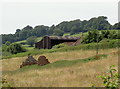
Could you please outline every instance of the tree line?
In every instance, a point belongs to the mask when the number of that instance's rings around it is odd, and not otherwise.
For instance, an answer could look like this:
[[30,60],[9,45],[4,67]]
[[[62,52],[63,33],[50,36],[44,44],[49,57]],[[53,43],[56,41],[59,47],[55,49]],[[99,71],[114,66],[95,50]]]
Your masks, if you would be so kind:
[[89,19],[91,20],[84,20],[82,21],[79,19],[71,21],[64,21],[55,26],[56,25],[49,26],[51,27],[42,25],[35,26],[33,29],[33,27],[28,25],[25,27],[21,29],[16,29],[16,30],[15,34],[2,34],[2,43],[4,44],[6,41],[13,42],[19,41],[27,39],[27,38],[32,36],[41,37],[46,35],[50,36],[49,35],[61,36],[65,33],[76,34],[74,33],[82,32],[86,32],[88,31],[97,29],[98,30],[112,30],[114,29],[119,30],[120,28],[120,22],[118,23],[114,23],[116,24],[112,25],[107,21],[107,17],[103,16],[98,16],[100,17],[96,17]]

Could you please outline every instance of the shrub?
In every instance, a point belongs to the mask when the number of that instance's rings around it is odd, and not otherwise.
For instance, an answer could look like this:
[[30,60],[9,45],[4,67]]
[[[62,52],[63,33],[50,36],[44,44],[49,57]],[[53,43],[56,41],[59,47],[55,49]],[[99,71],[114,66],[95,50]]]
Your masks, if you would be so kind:
[[120,40],[111,40],[109,43],[109,48],[119,47],[120,44],[117,42]]
[[109,72],[108,70],[107,75],[102,76],[102,75],[97,77],[101,78],[103,81],[103,85],[107,88],[112,89],[116,89],[117,88],[119,83],[120,83],[119,79],[120,77],[116,69],[112,67],[116,67],[113,65],[111,67],[110,65]]
[[2,44],[2,52],[7,50],[7,45],[6,44]]
[[25,52],[27,50],[21,46],[21,45],[17,43],[15,43],[11,44],[11,45],[7,47],[7,51],[13,54],[16,54],[21,52]]

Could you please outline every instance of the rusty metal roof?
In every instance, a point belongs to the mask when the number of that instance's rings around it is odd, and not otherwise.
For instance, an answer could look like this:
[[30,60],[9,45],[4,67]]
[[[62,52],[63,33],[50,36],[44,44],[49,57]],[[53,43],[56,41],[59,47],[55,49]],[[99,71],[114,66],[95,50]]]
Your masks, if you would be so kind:
[[60,40],[76,40],[80,38],[81,37],[76,37],[64,36],[49,36],[50,39],[57,40],[57,39]]

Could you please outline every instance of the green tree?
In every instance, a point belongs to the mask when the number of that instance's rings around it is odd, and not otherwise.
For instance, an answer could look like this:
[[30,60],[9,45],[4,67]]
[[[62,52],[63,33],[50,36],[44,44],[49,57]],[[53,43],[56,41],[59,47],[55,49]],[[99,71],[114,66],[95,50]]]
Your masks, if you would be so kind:
[[16,33],[20,32],[21,30],[20,29],[16,29]]
[[7,47],[7,51],[13,54],[16,54],[21,52],[25,52],[26,51],[25,48],[24,48],[19,44],[17,43],[13,43],[11,44]]
[[114,31],[111,31],[108,36],[109,39],[117,39],[118,37],[118,32]]
[[7,51],[7,45],[6,44],[2,44],[2,52]]
[[73,26],[71,29],[70,35],[71,34],[72,35],[79,32],[79,28],[78,30],[77,26]]
[[54,28],[55,30],[55,25],[52,25],[47,32],[47,35],[52,35],[53,33]]
[[28,31],[33,29],[33,27],[28,25],[21,30],[27,30]]
[[63,31],[59,29],[55,29],[54,31],[54,35],[61,36],[63,36],[64,32]]
[[34,35],[38,37],[42,36],[47,35],[47,32],[49,28],[48,26],[40,25],[38,26],[36,26],[33,31],[33,33],[36,34]]
[[27,38],[26,43],[32,47],[36,42],[36,37],[34,36],[30,36],[32,37]]
[[116,29],[120,30],[120,21],[119,23],[115,23],[112,27],[112,29]]
[[109,38],[110,32],[111,31],[106,30],[108,31],[101,31],[103,38]]
[[98,42],[102,40],[102,36],[100,34],[98,30],[92,30],[94,31],[89,31],[88,33],[84,38],[82,42],[82,43],[86,43],[87,45],[87,43]]

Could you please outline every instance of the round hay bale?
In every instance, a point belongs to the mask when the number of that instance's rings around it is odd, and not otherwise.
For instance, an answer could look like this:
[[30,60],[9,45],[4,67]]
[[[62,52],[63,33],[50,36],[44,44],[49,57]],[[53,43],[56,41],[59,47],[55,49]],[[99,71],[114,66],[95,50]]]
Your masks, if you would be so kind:
[[47,60],[45,56],[40,56],[38,59],[38,65],[42,66],[50,63],[48,60],[48,58]]
[[21,66],[20,64],[20,68],[22,68],[24,66],[30,65],[37,64],[37,62],[32,56],[28,56],[28,57],[24,62],[23,61]]

